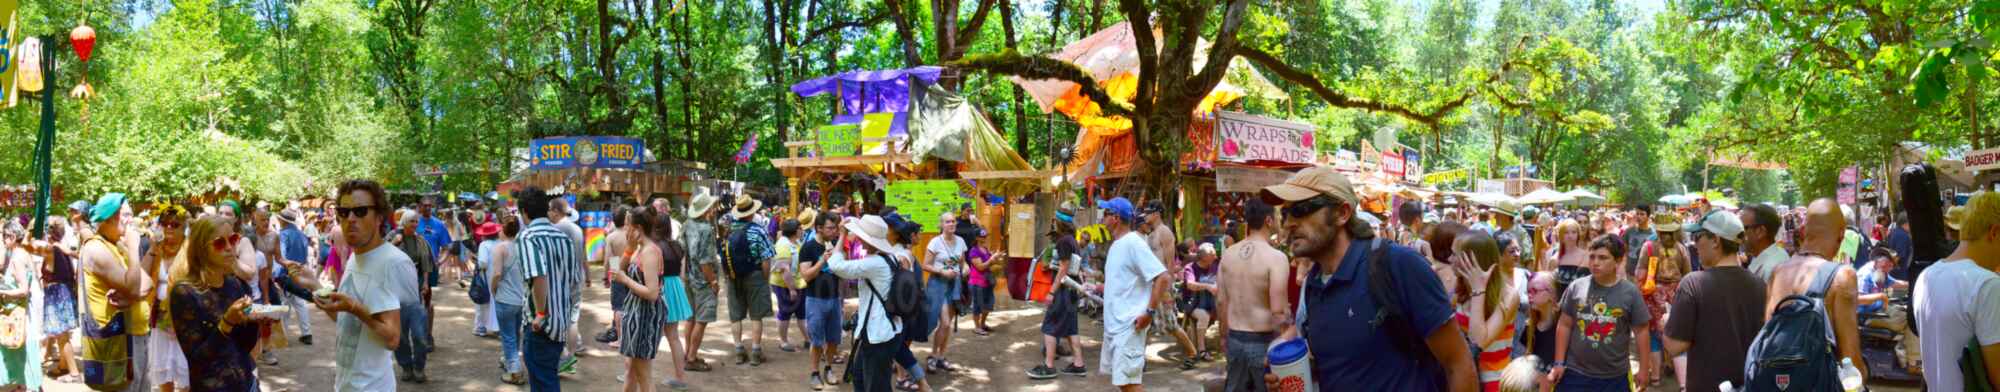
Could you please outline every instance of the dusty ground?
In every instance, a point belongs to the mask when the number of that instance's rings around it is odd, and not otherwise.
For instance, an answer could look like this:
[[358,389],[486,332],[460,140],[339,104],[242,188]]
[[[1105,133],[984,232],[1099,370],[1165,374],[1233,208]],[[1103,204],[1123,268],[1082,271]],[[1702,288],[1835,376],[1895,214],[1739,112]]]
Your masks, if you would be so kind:
[[[939,391],[1112,391],[1109,378],[1097,373],[1101,325],[1087,318],[1079,325],[1086,366],[1092,371],[1088,377],[1062,376],[1055,380],[1029,380],[1024,373],[1040,362],[1040,307],[1006,298],[1003,287],[998,310],[990,316],[989,323],[997,332],[987,338],[972,334],[972,321],[963,319],[954,338],[951,359],[964,369],[955,374],[930,374],[931,385]],[[437,350],[429,356],[429,384],[401,384],[402,391],[523,391],[527,388],[500,383],[499,340],[472,336],[475,307],[457,285],[440,286],[435,293]],[[700,355],[718,368],[714,372],[687,374],[694,391],[809,391],[810,360],[802,353],[778,352],[774,321],[767,321],[766,364],[756,367],[734,365],[727,321],[710,324]],[[296,344],[278,351],[280,366],[261,366],[263,386],[266,391],[330,391],[334,376],[332,322],[318,312],[313,312],[317,346]],[[1181,371],[1176,364],[1180,351],[1168,340],[1155,338],[1148,347],[1147,391],[1189,391],[1220,390],[1223,368],[1219,361],[1188,371]],[[626,362],[614,348],[590,340],[576,376],[564,377],[564,388],[578,391],[620,391]],[[602,330],[611,318],[608,289],[599,284],[585,291],[581,327],[587,339]],[[668,374],[671,358],[664,343],[653,368],[656,381]],[[88,391],[81,385],[51,383],[47,391]],[[920,358],[931,352],[928,343],[914,348]],[[1875,386],[1874,390],[1916,390],[1912,388]],[[851,390],[845,383],[828,391]],[[848,307],[850,318],[856,305],[851,300]],[[794,342],[805,341],[793,331]]]
[[[963,369],[953,374],[931,374],[928,379],[940,391],[1004,391],[1109,390],[1110,378],[1096,373],[1101,326],[1086,318],[1080,325],[1085,363],[1092,373],[1087,377],[1063,376],[1055,380],[1029,380],[1024,372],[1040,363],[1040,307],[1006,299],[1003,287],[999,308],[988,320],[996,334],[984,337],[972,334],[973,322],[963,318],[949,356]],[[438,287],[434,295],[437,317],[434,325],[437,350],[429,356],[427,384],[402,383],[400,391],[523,391],[527,389],[499,382],[500,341],[472,336],[475,308],[461,288],[451,285]],[[717,368],[707,373],[687,373],[694,390],[809,391],[810,362],[804,353],[779,352],[775,320],[767,320],[766,354],[769,361],[760,367],[734,365],[727,320],[709,325],[700,355]],[[278,351],[280,366],[261,366],[263,385],[266,391],[330,391],[334,376],[332,321],[313,311],[316,346],[296,344]],[[1218,389],[1222,375],[1222,362],[1209,363],[1192,371],[1181,372],[1177,365],[1158,355],[1164,349],[1179,354],[1172,344],[1155,338],[1145,379],[1149,391],[1200,391],[1206,381]],[[626,361],[615,349],[591,340],[579,364],[579,374],[563,378],[566,391],[620,391],[624,385],[616,379],[624,373]],[[586,339],[604,329],[611,318],[608,289],[600,284],[585,290],[581,327]],[[670,357],[662,343],[659,358],[653,365],[655,380],[669,373]],[[87,391],[81,385],[51,383],[47,391]],[[914,348],[920,358],[931,352],[928,343]],[[792,337],[796,343],[805,341],[794,329]],[[844,383],[834,390],[850,390]],[[850,318],[855,305],[850,301]]]

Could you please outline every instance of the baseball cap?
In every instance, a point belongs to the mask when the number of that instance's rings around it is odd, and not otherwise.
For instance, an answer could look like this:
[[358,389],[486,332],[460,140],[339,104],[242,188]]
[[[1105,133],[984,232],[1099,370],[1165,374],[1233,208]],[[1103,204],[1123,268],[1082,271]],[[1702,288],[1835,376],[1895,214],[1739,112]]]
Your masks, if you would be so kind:
[[94,223],[100,223],[119,213],[124,204],[126,199],[126,195],[119,193],[109,193],[100,197],[97,202],[90,210],[89,222]]
[[1743,225],[1737,215],[1718,210],[1705,216],[1696,224],[1689,228],[1692,233],[1710,233],[1720,238],[1735,242],[1741,242],[1741,234],[1744,230]]
[[76,200],[68,206],[69,210],[73,212],[80,213],[88,212],[93,205],[92,203],[86,200]]
[[1164,211],[1163,205],[1157,200],[1153,200],[1144,204],[1144,205],[1140,212],[1147,215],[1157,214]]
[[1135,220],[1137,215],[1132,204],[1126,199],[1122,197],[1116,197],[1106,200],[1101,200],[1096,203],[1097,207],[1104,210],[1109,213],[1115,214],[1122,219],[1129,221]]
[[1305,200],[1322,195],[1331,197],[1348,204],[1357,204],[1359,200],[1354,191],[1352,184],[1346,176],[1325,165],[1315,165],[1304,169],[1288,177],[1283,183],[1266,187],[1259,194],[1268,204],[1277,205]]

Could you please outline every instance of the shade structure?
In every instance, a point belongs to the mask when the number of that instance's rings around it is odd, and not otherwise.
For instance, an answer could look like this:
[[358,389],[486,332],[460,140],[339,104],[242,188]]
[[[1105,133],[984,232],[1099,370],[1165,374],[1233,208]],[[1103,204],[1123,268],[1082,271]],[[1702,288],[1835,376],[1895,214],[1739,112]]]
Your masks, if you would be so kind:
[[1551,188],[1542,188],[1529,193],[1519,198],[1520,203],[1533,205],[1563,203],[1575,200],[1575,197],[1562,192],[1557,191]]
[[1602,202],[1607,200],[1606,198],[1582,188],[1577,188],[1565,193],[1580,202],[1587,200],[1598,202]]

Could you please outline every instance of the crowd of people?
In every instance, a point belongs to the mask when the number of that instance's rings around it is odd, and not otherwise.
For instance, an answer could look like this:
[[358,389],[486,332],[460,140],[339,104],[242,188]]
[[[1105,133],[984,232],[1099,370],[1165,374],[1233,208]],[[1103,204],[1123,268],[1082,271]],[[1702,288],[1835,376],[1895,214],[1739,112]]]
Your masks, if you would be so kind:
[[[579,213],[565,198],[531,186],[502,202],[439,207],[432,198],[398,208],[379,184],[364,179],[342,182],[329,205],[134,203],[115,193],[75,203],[38,238],[12,219],[0,231],[0,390],[39,390],[45,375],[103,390],[258,391],[260,366],[278,366],[274,350],[315,343],[311,310],[334,320],[335,391],[385,391],[428,382],[428,354],[435,350],[433,288],[458,283],[477,306],[473,334],[500,340],[500,381],[538,391],[560,391],[562,375],[576,373],[584,289],[605,283],[614,317],[595,341],[615,346],[628,363],[619,379],[627,391],[689,390],[687,373],[717,370],[699,354],[707,329],[727,304],[729,357],[740,367],[766,364],[766,332],[776,332],[777,352],[806,352],[811,366],[798,375],[809,389],[930,391],[929,376],[963,371],[950,354],[962,321],[979,337],[990,336],[997,287],[1040,276],[1057,281],[1041,301],[1040,346],[1030,380],[1090,375],[1080,324],[1093,317],[1102,325],[1095,369],[1120,390],[1142,390],[1151,337],[1169,340],[1183,370],[1222,360],[1224,391],[1262,391],[1284,382],[1270,370],[1273,346],[1304,344],[1311,382],[1321,390],[1593,391],[1655,388],[1668,378],[1689,392],[1760,385],[1770,367],[1758,357],[1818,346],[1841,379],[1815,380],[1822,373],[1798,373],[1779,383],[1828,386],[1866,375],[1859,334],[1864,326],[1894,331],[1899,365],[1939,390],[2000,379],[2000,360],[1961,368],[1960,360],[2000,357],[2000,193],[1979,193],[1940,218],[1958,251],[1916,272],[1906,216],[1863,229],[1847,208],[1823,199],[1797,209],[1771,206],[1538,210],[1509,203],[1457,207],[1406,201],[1380,215],[1360,209],[1362,198],[1343,173],[1312,166],[1242,202],[1238,228],[1196,238],[1176,237],[1164,203],[1118,197],[1057,209],[1043,253],[1013,257],[986,247],[988,235],[970,206],[922,223],[885,206],[853,203],[825,210],[774,211],[752,197],[697,194],[679,208],[663,198],[642,206],[611,206],[604,245],[587,249]],[[1003,269],[1010,259],[1033,259],[1028,273]],[[653,375],[662,348],[672,365]]]

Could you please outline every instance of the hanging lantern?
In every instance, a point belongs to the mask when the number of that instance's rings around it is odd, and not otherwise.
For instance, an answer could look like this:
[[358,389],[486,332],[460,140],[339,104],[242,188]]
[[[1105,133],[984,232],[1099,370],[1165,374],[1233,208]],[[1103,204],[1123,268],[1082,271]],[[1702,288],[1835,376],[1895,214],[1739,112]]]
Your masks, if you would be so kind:
[[87,25],[81,24],[70,32],[70,40],[80,60],[86,62],[90,60],[96,38],[96,34],[93,28]]
[[18,61],[16,71],[16,83],[20,91],[33,92],[43,91],[44,83],[41,55],[43,46],[39,39],[27,36],[15,50],[15,56]]

